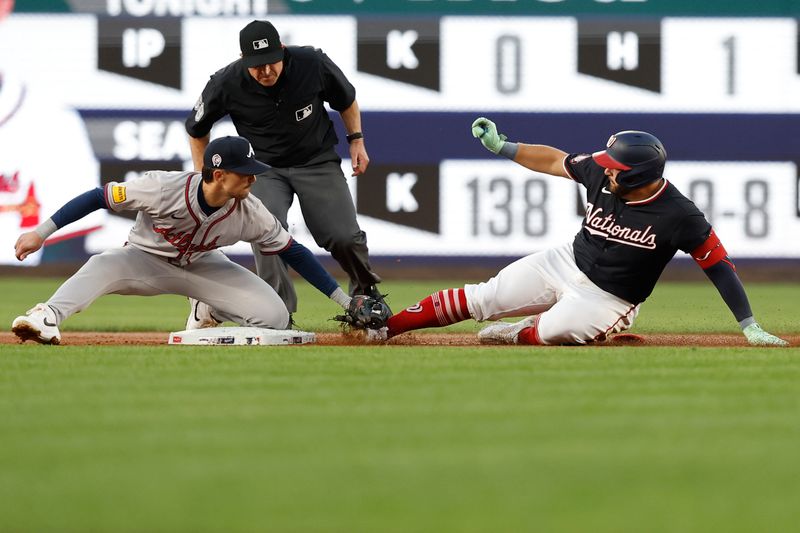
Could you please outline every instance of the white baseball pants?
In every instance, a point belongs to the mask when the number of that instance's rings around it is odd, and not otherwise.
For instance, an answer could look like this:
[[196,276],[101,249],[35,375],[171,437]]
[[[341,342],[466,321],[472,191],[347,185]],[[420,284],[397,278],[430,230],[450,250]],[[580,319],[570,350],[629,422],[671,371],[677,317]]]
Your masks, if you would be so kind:
[[639,310],[639,306],[626,301],[605,291],[594,284],[576,265],[571,243],[527,256],[502,269],[496,276],[483,283],[464,285],[469,310],[475,320],[481,321],[512,317],[539,315],[537,327],[538,336],[544,344],[584,344],[630,328]]

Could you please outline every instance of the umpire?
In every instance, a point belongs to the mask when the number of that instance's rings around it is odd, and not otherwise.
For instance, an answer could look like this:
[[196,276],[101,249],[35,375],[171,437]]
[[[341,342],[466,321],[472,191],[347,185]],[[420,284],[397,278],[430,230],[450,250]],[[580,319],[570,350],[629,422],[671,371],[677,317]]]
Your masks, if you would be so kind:
[[[374,284],[382,280],[371,270],[365,233],[358,225],[354,206],[335,146],[338,142],[333,123],[326,112],[324,101],[339,113],[346,128],[354,176],[363,175],[369,163],[361,127],[361,118],[354,87],[326,54],[313,47],[284,46],[275,27],[268,21],[252,21],[239,32],[241,57],[213,74],[185,123],[195,168],[200,170],[205,147],[209,144],[211,127],[226,115],[230,117],[238,133],[250,141],[258,159],[272,167],[259,176],[251,191],[287,228],[287,214],[296,193],[306,223],[317,244],[328,251],[349,277],[351,294],[364,294],[381,298]],[[257,273],[275,289],[291,312],[296,311],[297,297],[285,264],[279,257],[262,255],[254,248]]]

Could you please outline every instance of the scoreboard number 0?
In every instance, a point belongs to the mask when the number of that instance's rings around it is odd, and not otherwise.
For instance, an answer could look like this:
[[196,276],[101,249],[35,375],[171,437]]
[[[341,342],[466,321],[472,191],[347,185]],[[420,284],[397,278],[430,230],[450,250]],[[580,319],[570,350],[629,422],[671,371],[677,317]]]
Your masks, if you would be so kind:
[[521,84],[522,45],[518,35],[502,35],[497,38],[495,47],[496,51],[495,71],[496,77],[496,89],[501,94],[514,94],[520,92]]

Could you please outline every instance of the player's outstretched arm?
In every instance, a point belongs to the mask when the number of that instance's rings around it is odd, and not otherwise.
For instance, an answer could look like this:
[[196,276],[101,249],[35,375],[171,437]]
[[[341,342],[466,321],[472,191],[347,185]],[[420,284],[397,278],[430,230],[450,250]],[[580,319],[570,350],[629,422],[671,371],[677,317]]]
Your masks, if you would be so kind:
[[723,299],[734,314],[746,338],[751,345],[772,346],[786,346],[789,344],[784,340],[763,330],[760,325],[756,322],[750,309],[749,303],[743,286],[731,263],[727,261],[721,261],[705,270],[706,274],[718,290]]
[[278,254],[281,258],[307,281],[321,292],[345,309],[349,306],[351,299],[339,286],[333,277],[328,273],[311,252],[304,246],[296,241],[292,240],[289,246],[283,251]]
[[32,231],[22,234],[18,239],[15,245],[15,254],[18,260],[22,261],[29,255],[39,250],[49,236],[59,229],[81,218],[98,209],[106,207],[102,186],[82,194],[67,202],[48,219],[43,222]]
[[474,137],[479,139],[486,149],[498,155],[506,157],[531,170],[557,176],[570,178],[562,164],[567,154],[561,150],[550,146],[509,142],[506,136],[498,132],[495,123],[485,117],[480,117],[472,123],[472,133]]
[[726,251],[712,229],[707,241],[692,252],[692,256],[715,286],[728,307],[734,315],[750,345],[767,346],[787,346],[788,342],[763,330],[755,320],[744,288]]

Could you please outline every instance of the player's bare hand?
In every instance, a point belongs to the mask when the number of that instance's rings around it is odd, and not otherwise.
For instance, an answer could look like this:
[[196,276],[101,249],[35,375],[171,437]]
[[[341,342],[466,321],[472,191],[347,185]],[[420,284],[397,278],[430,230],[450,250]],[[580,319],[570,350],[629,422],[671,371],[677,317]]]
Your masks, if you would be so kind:
[[744,334],[751,345],[764,346],[788,346],[788,342],[763,330],[759,324],[753,323],[746,327],[743,331]]
[[15,254],[18,260],[22,261],[29,255],[39,250],[43,246],[44,240],[39,234],[34,231],[30,231],[22,234],[18,239],[15,245]]
[[507,138],[506,136],[498,133],[495,123],[485,117],[480,117],[472,123],[472,133],[474,137],[479,139],[485,148],[496,154],[499,153]]
[[350,145],[350,152],[353,171],[351,175],[356,177],[365,173],[369,164],[369,158],[365,148],[365,145],[363,139],[355,139]]

